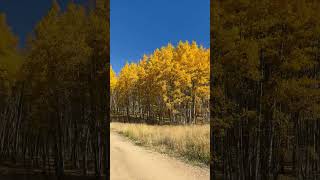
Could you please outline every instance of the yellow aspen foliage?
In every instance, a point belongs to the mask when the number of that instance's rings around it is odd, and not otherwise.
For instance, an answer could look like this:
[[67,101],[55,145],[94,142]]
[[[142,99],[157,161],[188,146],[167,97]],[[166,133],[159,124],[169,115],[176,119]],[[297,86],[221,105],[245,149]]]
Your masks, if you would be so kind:
[[110,84],[111,90],[112,92],[115,88],[117,83],[117,78],[116,74],[112,68],[112,65],[110,68]]
[[188,41],[184,42],[180,41],[176,47],[169,43],[168,45],[157,49],[150,55],[144,55],[141,60],[137,63],[126,64],[122,69],[118,77],[116,82],[111,79],[111,87],[115,87],[115,90],[118,94],[116,101],[122,105],[118,113],[125,113],[129,121],[131,116],[137,117],[141,120],[153,123],[164,123],[168,121],[176,123],[196,123],[197,119],[204,121],[208,121],[209,117],[209,86],[210,56],[209,49],[206,49],[195,42],[189,43]]

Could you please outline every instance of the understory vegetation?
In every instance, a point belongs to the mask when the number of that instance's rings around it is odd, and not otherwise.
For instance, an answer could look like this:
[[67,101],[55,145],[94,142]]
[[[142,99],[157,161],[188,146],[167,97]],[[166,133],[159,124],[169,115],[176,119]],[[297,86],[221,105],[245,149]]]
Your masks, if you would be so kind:
[[175,126],[169,125],[160,126],[156,125],[136,124],[124,123],[119,123],[113,122],[110,126],[111,131],[117,132],[127,137],[144,146],[150,147],[162,152],[174,155],[199,164],[209,165],[210,159],[210,128],[209,124],[205,125],[179,125]]

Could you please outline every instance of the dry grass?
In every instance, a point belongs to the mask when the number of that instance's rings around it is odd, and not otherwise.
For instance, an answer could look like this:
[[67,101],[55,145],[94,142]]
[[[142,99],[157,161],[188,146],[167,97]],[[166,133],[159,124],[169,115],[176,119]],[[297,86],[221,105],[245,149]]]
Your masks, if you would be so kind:
[[111,123],[111,130],[119,133],[137,142],[142,145],[155,148],[163,152],[176,155],[201,164],[209,165],[210,155],[210,129],[209,125],[198,125],[176,126],[156,126],[141,124],[114,123]]

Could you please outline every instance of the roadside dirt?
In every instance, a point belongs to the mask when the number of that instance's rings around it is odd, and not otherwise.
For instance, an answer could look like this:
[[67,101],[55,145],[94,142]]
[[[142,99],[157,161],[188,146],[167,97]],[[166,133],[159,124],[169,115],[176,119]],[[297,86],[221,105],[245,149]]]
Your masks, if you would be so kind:
[[180,180],[210,180],[210,173],[208,168],[202,168],[193,166],[174,158],[170,157],[166,155],[155,152],[133,144],[132,142],[118,134],[114,132],[110,132],[110,179],[113,180]]

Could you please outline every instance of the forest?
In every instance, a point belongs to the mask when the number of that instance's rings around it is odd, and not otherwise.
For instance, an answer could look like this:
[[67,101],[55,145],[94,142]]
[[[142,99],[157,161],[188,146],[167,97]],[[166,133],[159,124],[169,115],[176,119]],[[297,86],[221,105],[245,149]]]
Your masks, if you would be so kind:
[[126,63],[117,76],[111,67],[110,69],[111,97],[111,117],[112,121],[116,121],[134,123],[161,124],[186,124],[209,123],[210,112],[209,111],[209,92],[210,54],[209,50],[194,42],[190,43],[188,41],[184,42],[180,41],[176,47],[169,43],[168,45],[157,49],[150,55],[144,55],[141,60],[135,63]]
[[211,168],[211,175],[214,179],[235,180],[272,180],[283,179],[312,180],[319,179],[320,167],[320,59],[320,2],[313,0],[296,0],[290,1],[262,0],[258,1],[252,0],[211,0],[211,102],[211,153],[213,153]]
[[102,176],[108,174],[108,141],[107,137],[109,117],[109,83],[109,0],[95,0],[92,7],[88,7],[70,2],[65,10],[61,10],[57,1],[53,1],[52,7],[44,17],[37,24],[29,35],[28,40],[24,48],[18,48],[18,38],[7,24],[5,14],[0,14],[0,167],[7,166],[25,169],[24,173],[40,172],[46,174],[55,175],[59,177],[72,174]]

